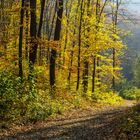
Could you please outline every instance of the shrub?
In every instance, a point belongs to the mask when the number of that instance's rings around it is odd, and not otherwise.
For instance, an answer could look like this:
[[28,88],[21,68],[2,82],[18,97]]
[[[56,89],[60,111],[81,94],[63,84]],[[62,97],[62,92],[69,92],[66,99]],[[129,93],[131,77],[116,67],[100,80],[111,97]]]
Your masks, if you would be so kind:
[[140,89],[136,88],[137,87],[133,87],[130,89],[125,89],[124,91],[120,92],[120,96],[121,96],[126,99],[133,100],[139,100],[140,98]]
[[0,97],[1,95],[0,104],[0,113],[2,118],[5,118],[5,116],[10,116],[10,118],[13,114],[13,118],[15,113],[17,116],[17,113],[15,109],[16,103],[18,102],[19,98],[21,86],[19,81],[20,79],[12,75],[11,73],[7,72],[0,72]]
[[115,104],[122,103],[123,99],[119,96],[118,97],[117,93],[109,92],[97,92],[96,94],[95,92],[93,99],[98,102],[101,103]]
[[133,107],[131,112],[125,116],[122,120],[123,121],[122,124],[122,132],[126,134],[127,135],[129,139],[137,139],[135,140],[139,139],[140,129],[140,124],[139,126],[140,122],[140,104],[136,105],[135,107]]
[[8,71],[1,71],[0,74],[0,97],[1,95],[0,104],[0,116],[2,119],[8,121],[6,122],[18,121],[30,111],[29,106],[29,104],[32,104],[35,100],[36,91],[34,83],[32,83],[32,90],[30,90],[29,82],[23,78],[22,83],[20,78],[14,74],[13,74]]
[[[57,91],[56,96],[57,97],[52,98],[52,97],[49,93],[49,89],[44,90],[35,85],[39,82],[29,81],[23,78],[22,83],[20,78],[14,74],[9,72],[10,71],[0,71],[0,97],[1,95],[0,104],[0,116],[2,119],[3,124],[10,124],[14,122],[15,123],[22,123],[35,122],[35,121],[44,119],[51,115],[56,114],[60,114],[62,113],[69,108],[74,106],[78,108],[81,104],[81,97],[75,94],[68,94],[68,92],[62,89]],[[32,87],[30,90],[30,86]]]

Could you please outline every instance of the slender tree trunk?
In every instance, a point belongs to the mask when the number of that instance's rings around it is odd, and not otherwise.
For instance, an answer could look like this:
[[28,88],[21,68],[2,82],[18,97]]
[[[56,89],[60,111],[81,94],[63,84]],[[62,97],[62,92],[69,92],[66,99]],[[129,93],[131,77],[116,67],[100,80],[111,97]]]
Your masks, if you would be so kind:
[[[115,57],[116,53],[115,48],[113,48],[113,73],[116,65],[116,61],[115,63],[116,59],[115,61],[116,57],[116,55]],[[113,75],[112,83],[112,87],[115,92],[115,77]]]
[[37,30],[36,15],[36,0],[30,0],[31,17],[30,24],[30,35],[31,39],[30,43],[29,58],[29,78],[32,78],[33,75],[31,74],[33,74],[34,66],[36,60],[37,52],[37,37],[36,39],[37,35]]
[[[54,41],[58,41],[60,40],[61,26],[61,22],[63,21],[61,21],[63,13],[63,0],[58,0],[58,6],[57,17],[55,31],[54,37]],[[56,77],[55,73],[56,61],[56,57],[57,51],[54,49],[51,50],[50,63],[50,85],[51,89],[54,89],[55,90]]]
[[70,12],[71,14],[72,1],[69,8],[69,12],[68,9],[68,5],[67,7],[68,4],[68,0],[66,3],[66,16],[67,20],[66,29],[65,37],[66,35],[65,40],[64,48],[63,57],[63,67],[65,64],[65,54],[67,47],[68,39],[68,35],[69,31],[68,30],[69,22]]
[[[73,50],[75,46],[75,40],[72,45],[72,49],[70,53],[70,63],[69,67],[68,80],[68,86],[70,90],[71,80],[71,76],[73,63],[73,58],[74,50]],[[74,30],[74,36],[75,34],[75,28]]]
[[88,68],[89,70],[89,65],[88,58],[85,58],[84,62],[84,66],[83,77],[83,92],[86,93],[87,93],[88,87],[88,70],[89,72]]
[[[72,45],[72,49],[70,53],[70,60],[69,58],[70,62],[69,60],[69,66],[68,79],[68,87],[70,90],[71,86],[71,77],[72,71],[73,61],[74,49],[76,41],[74,40],[73,39]],[[77,23],[77,18],[78,6],[77,8],[75,18],[75,27]],[[73,36],[77,35],[76,34],[76,30],[74,27]]]
[[[97,34],[99,30],[99,25],[101,18],[103,12],[108,0],[105,0],[103,5],[101,9],[100,1],[101,2],[100,0],[96,0],[96,14],[95,12],[96,16],[96,25],[95,40],[95,45],[96,47],[97,38]],[[96,83],[95,85],[96,80],[95,82],[96,76],[96,74],[99,80],[100,78],[100,71],[99,70],[97,71],[96,69],[98,65],[99,68],[100,63],[100,59],[95,57],[98,57],[95,55],[93,59],[93,66],[92,81],[92,93],[94,96],[95,88]],[[100,88],[100,85],[99,86]]]
[[[49,42],[51,39],[51,38],[53,31],[55,19],[56,14],[57,10],[57,2],[56,0],[55,7],[52,19],[51,24],[50,31],[48,31],[49,32],[48,35],[48,46],[49,46],[50,46]],[[51,56],[50,52],[51,54],[50,50],[51,52],[50,48],[48,47],[47,54],[47,60],[49,64],[50,58],[50,54]],[[49,25],[47,23],[46,27]],[[46,28],[46,32],[47,32],[47,30]]]
[[97,79],[98,83],[98,85],[97,85],[99,89],[101,86],[101,82],[100,71],[99,66],[100,68],[100,57],[97,57],[97,73],[96,71],[97,75],[96,73],[97,77],[98,81]]
[[[100,76],[99,75],[99,73],[96,69],[98,64],[99,67],[99,61],[97,57],[96,58],[96,54],[93,59],[93,66],[92,81],[92,94],[94,94],[95,90],[95,84],[96,80],[95,82],[96,78],[96,75]],[[96,3],[96,25],[95,29],[96,27],[95,36],[95,48],[97,43],[97,39],[98,27],[99,29],[98,25],[100,21],[99,17],[100,19],[99,15],[100,9],[99,10],[100,6],[99,0],[97,0]],[[96,62],[97,60],[97,64]]]
[[66,37],[65,42],[63,54],[63,67],[65,64],[65,54],[67,46],[68,38],[68,29],[67,28],[69,27],[66,27],[66,34],[65,32]]
[[[89,61],[87,55],[84,59],[84,64],[83,77],[83,92],[86,93],[87,93],[88,87],[88,80],[89,66]],[[89,8],[90,6],[90,0],[87,0],[87,15],[89,18],[90,14]],[[87,30],[89,33],[90,29],[89,26]],[[89,45],[86,45],[86,48],[89,48]],[[88,42],[89,40],[88,39],[88,35],[87,38]]]
[[[45,0],[41,0],[41,9],[40,18],[38,31],[37,36],[39,40],[41,36],[41,31],[43,23],[43,18],[45,5]],[[40,46],[39,57],[39,65],[42,65],[42,46]]]
[[25,56],[26,60],[28,60],[28,56],[29,42],[29,0],[27,0],[25,1],[26,13],[26,23],[25,36],[26,36],[25,43]]
[[82,26],[83,12],[83,0],[81,0],[80,11],[80,19],[79,28],[78,41],[78,59],[77,64],[78,62],[77,73],[77,83],[76,90],[78,91],[79,90],[80,80],[80,63],[81,57],[80,59],[81,55],[81,32]]
[[96,70],[96,56],[94,56],[93,61],[93,66],[92,79],[92,94],[96,93],[95,92],[95,84]]
[[[116,7],[115,12],[113,9],[113,14],[115,15],[112,15],[112,19],[114,28],[113,31],[114,29],[114,33],[116,33],[116,28],[118,20],[118,16],[119,4],[119,0],[117,0],[116,3]],[[117,49],[113,48],[113,53],[112,51],[113,55],[113,72],[115,73],[116,59],[116,50]],[[112,82],[112,86],[114,92],[115,90],[115,78],[113,75]],[[115,41],[115,40],[114,39],[114,41]]]
[[23,74],[22,61],[22,49],[23,43],[22,45],[23,39],[23,29],[24,15],[24,0],[22,0],[22,5],[20,13],[20,28],[19,41],[19,54],[18,52],[19,56],[18,55],[19,59],[18,57],[19,65],[19,75],[21,78],[22,79],[23,78]]
[[41,7],[40,18],[38,32],[37,30],[36,15],[36,0],[30,0],[31,17],[30,31],[31,41],[31,45],[29,58],[30,72],[31,75],[34,69],[34,65],[36,60],[37,55],[37,51],[38,45],[37,38],[40,38],[41,36],[41,32],[43,21],[43,17],[45,2],[45,0],[42,0],[41,3]]
[[38,31],[37,36],[38,37],[40,38],[41,36],[41,31],[43,23],[43,18],[45,5],[45,0],[41,0],[41,7],[40,18]]

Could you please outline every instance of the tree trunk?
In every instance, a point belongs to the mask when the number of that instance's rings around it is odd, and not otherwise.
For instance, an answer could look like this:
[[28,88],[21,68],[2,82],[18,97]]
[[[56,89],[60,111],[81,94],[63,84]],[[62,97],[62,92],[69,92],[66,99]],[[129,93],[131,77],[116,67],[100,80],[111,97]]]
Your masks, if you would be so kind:
[[79,90],[80,78],[80,63],[81,57],[80,59],[81,55],[81,32],[82,26],[83,12],[83,0],[81,0],[80,11],[80,19],[79,28],[78,41],[78,59],[77,64],[78,62],[77,71],[77,83],[76,90],[78,91]]
[[23,78],[23,74],[22,61],[22,49],[23,43],[22,45],[23,39],[23,29],[24,15],[24,0],[22,0],[22,5],[20,13],[20,28],[19,41],[19,54],[18,52],[19,56],[18,60],[19,62],[19,75],[21,78],[22,79]]
[[[71,80],[71,76],[73,63],[73,57],[74,51],[73,50],[75,46],[75,41],[73,41],[71,53],[70,51],[70,62],[69,66],[68,79],[68,87],[70,90]],[[75,28],[74,30],[74,36],[75,34]]]
[[28,56],[29,42],[29,38],[28,40],[29,36],[29,0],[27,0],[25,1],[26,13],[26,23],[25,36],[26,36],[25,43],[25,56],[26,60],[28,60]]
[[[41,3],[41,9],[40,18],[38,31],[37,36],[39,40],[41,36],[41,31],[43,23],[43,17],[45,5],[45,0],[42,0]],[[39,55],[39,65],[42,65],[42,46],[40,46]]]
[[[60,39],[61,27],[61,23],[63,12],[63,0],[58,0],[58,6],[57,17],[55,31],[54,37],[54,41],[59,41]],[[55,89],[56,76],[55,75],[56,60],[56,57],[57,51],[54,49],[51,50],[50,63],[50,85],[51,89]]]
[[36,38],[37,34],[37,30],[36,15],[36,0],[30,0],[31,17],[30,24],[30,35],[31,39],[30,44],[29,57],[29,77],[31,78],[30,76],[34,76],[32,74],[34,69],[34,65],[36,60],[37,50],[37,42]]
[[[116,65],[116,61],[115,63],[116,55],[115,57],[116,53],[115,48],[113,48],[113,72]],[[113,75],[112,83],[112,87],[115,92],[115,77]]]
[[67,47],[68,39],[69,29],[68,31],[69,22],[70,12],[71,14],[72,1],[70,5],[69,12],[68,9],[68,0],[66,3],[66,16],[67,20],[66,25],[66,30],[65,37],[66,35],[65,40],[64,46],[63,57],[63,67],[65,64],[65,54]]
[[[99,30],[99,25],[101,18],[103,12],[108,0],[105,0],[103,5],[101,9],[100,1],[101,2],[100,0],[96,0],[96,14],[95,12],[96,16],[96,25],[95,29],[96,27],[95,38],[95,48],[96,46],[96,42],[98,41],[97,38],[97,34]],[[97,65],[99,68],[100,63],[100,59],[98,58],[96,58],[96,54],[95,53],[93,60],[93,66],[92,81],[92,94],[94,94],[95,90],[95,84],[96,80],[95,82],[96,76],[96,74],[99,80],[100,78],[100,70],[96,71]],[[100,85],[99,86],[100,88]]]
[[[89,67],[89,63],[87,55],[84,59],[84,64],[83,77],[83,92],[86,93],[87,93],[88,87],[88,79]],[[89,18],[90,14],[89,8],[90,6],[90,0],[87,0],[87,15]],[[90,29],[89,26],[87,30],[89,33]],[[86,45],[86,48],[89,48],[89,45]],[[87,35],[87,39],[88,41],[88,37]]]
[[[116,33],[116,28],[118,20],[118,16],[119,4],[119,0],[117,0],[116,3],[116,8],[114,13],[113,11],[114,15],[112,15],[112,19],[114,28],[113,31],[114,29],[114,33]],[[115,72],[116,60],[116,50],[114,47],[112,52],[113,54],[113,72]],[[112,82],[112,86],[114,92],[115,90],[115,78],[113,75]],[[114,41],[115,41],[115,40],[114,39]]]
[[[100,76],[99,75],[99,71],[96,70],[97,66],[99,66],[99,61],[97,57],[96,58],[96,53],[93,59],[93,65],[92,80],[92,94],[94,94],[95,90],[95,84],[96,80],[95,82],[96,79],[96,75]],[[95,29],[96,27],[95,36],[95,46],[96,48],[97,40],[97,34],[99,29],[98,25],[100,21],[99,13],[100,11],[100,5],[99,0],[96,0],[96,14],[95,12],[96,16],[96,25]]]
[[96,56],[94,56],[93,61],[93,66],[92,79],[92,94],[94,94],[95,90],[95,84],[96,70]]

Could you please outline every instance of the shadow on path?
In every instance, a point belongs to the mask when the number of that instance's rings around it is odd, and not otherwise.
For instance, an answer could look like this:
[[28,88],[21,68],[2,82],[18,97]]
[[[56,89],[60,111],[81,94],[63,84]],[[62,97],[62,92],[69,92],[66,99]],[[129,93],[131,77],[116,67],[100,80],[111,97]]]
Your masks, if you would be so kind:
[[53,122],[53,124],[47,125],[46,123],[46,126],[40,128],[32,129],[28,131],[22,133],[18,133],[15,135],[14,136],[10,136],[2,137],[1,140],[117,140],[117,136],[116,131],[119,126],[120,122],[120,118],[126,113],[124,112],[130,108],[118,108],[120,109],[109,110],[111,111],[103,112],[98,114],[90,115],[87,114],[87,116],[75,118],[76,119],[67,119]]

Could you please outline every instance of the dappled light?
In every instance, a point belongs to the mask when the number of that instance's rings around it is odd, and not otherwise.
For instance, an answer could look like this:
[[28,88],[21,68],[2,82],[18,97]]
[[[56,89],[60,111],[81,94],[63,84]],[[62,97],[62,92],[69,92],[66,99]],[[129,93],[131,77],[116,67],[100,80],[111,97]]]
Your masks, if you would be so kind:
[[32,140],[48,139],[65,140],[65,139],[76,140],[136,140],[140,138],[140,113],[139,109],[140,99],[140,31],[140,4],[138,0],[46,0],[0,0],[0,139],[4,140],[27,139]]

